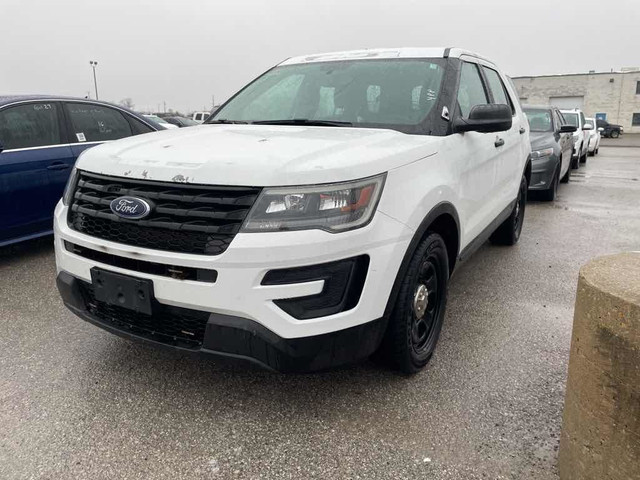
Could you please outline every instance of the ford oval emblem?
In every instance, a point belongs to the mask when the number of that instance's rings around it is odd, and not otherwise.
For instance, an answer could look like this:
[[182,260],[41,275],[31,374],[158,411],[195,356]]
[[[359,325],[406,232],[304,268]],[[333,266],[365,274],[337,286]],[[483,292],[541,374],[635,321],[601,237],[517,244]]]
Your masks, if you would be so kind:
[[149,215],[151,211],[151,205],[146,201],[137,197],[127,196],[121,196],[111,201],[110,206],[111,211],[120,217],[127,219],[141,219]]

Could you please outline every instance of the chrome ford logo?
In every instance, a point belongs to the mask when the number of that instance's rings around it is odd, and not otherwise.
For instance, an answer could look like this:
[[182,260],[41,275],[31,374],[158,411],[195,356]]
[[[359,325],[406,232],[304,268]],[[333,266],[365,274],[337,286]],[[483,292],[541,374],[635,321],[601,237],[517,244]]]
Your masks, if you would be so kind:
[[141,219],[149,215],[152,206],[146,201],[132,196],[122,196],[111,201],[110,206],[111,211],[122,218],[131,219]]

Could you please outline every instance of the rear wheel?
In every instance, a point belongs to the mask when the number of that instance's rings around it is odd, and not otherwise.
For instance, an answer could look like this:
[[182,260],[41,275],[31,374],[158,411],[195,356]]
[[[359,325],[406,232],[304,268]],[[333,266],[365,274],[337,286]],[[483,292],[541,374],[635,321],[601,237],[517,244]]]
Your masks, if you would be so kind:
[[584,156],[583,154],[580,158],[580,163],[582,164],[586,164],[587,160],[588,152],[588,147],[586,152],[585,150]]
[[490,237],[491,243],[502,245],[513,245],[517,243],[519,239],[523,225],[527,196],[527,190],[528,186],[526,177],[523,175],[520,186],[519,193],[512,211],[510,215],[496,230]]
[[382,347],[385,355],[397,369],[408,374],[416,373],[426,366],[435,349],[442,326],[445,312],[449,271],[447,249],[442,237],[436,233],[429,233],[419,245],[412,257],[399,291]]

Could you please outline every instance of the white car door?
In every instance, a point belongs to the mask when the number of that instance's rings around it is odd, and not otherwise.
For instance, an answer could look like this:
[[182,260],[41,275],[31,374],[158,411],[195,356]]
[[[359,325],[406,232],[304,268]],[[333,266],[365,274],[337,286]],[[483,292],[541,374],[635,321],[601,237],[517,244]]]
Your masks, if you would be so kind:
[[495,141],[496,149],[494,153],[496,165],[496,180],[495,191],[496,197],[500,199],[493,212],[495,218],[516,199],[522,174],[523,156],[522,148],[523,138],[527,133],[527,127],[528,123],[523,113],[516,110],[515,105],[507,90],[506,83],[495,68],[487,65],[481,65],[492,99],[492,103],[508,105],[513,113],[513,120],[512,127],[507,131],[495,133]]
[[[457,192],[461,207],[459,211],[461,217],[461,249],[481,233],[491,222],[498,202],[495,197],[496,169],[496,135],[491,133],[481,133],[472,131],[448,136],[442,153],[451,159],[458,181]],[[462,62],[457,99],[456,114],[466,118],[474,106],[489,103],[489,99],[476,59]]]

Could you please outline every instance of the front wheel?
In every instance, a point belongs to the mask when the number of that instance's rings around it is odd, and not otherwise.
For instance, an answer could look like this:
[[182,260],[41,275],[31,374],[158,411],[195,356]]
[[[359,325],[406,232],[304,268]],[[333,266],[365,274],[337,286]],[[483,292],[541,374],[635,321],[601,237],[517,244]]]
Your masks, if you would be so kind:
[[569,166],[565,174],[561,179],[561,183],[565,183],[563,184],[569,183],[570,180],[571,166]]
[[612,130],[610,134],[610,138],[618,138],[620,134],[620,132],[616,130]]
[[580,165],[580,156],[582,149],[582,145],[580,145],[580,147],[577,152],[577,156],[574,158],[573,156],[572,159],[571,168],[574,169],[579,169]]
[[383,343],[382,348],[394,367],[407,374],[416,373],[426,366],[435,349],[443,323],[445,312],[449,272],[447,249],[442,237],[436,233],[430,233],[421,242],[412,257],[398,294]]
[[550,185],[550,188],[541,192],[541,199],[549,202],[554,201],[557,195],[558,186],[559,180],[560,170],[558,169],[556,173],[555,172]]
[[526,178],[523,174],[517,199],[510,215],[495,231],[490,238],[492,243],[500,245],[514,245],[518,242],[521,232],[523,224],[527,197],[527,189],[528,187]]

